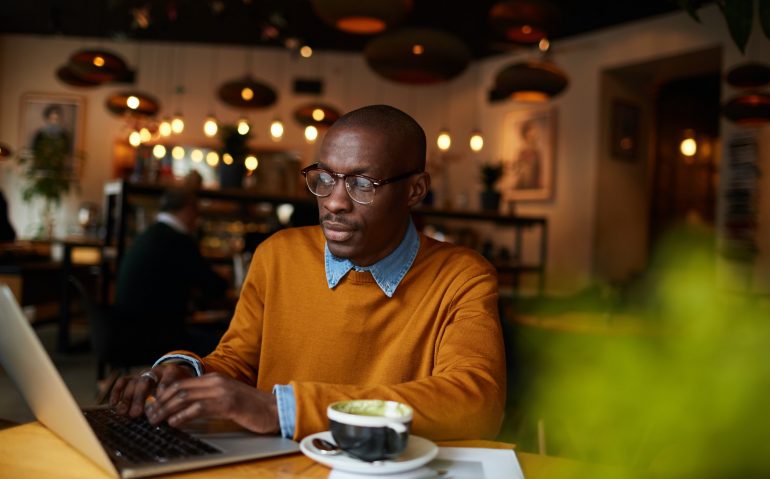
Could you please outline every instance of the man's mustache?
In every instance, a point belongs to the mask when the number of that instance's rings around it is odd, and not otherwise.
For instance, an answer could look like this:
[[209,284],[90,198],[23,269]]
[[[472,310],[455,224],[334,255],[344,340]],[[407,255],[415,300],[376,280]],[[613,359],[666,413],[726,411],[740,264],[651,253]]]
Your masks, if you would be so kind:
[[326,221],[330,222],[344,225],[352,229],[360,229],[360,224],[347,218],[343,216],[328,213],[323,215],[319,218],[322,225]]

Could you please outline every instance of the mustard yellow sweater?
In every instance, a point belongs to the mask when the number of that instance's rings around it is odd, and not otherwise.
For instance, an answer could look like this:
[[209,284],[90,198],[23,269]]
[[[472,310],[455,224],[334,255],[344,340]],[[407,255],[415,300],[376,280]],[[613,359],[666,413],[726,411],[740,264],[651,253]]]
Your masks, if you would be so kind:
[[376,398],[402,401],[414,407],[413,433],[436,440],[493,437],[499,431],[506,394],[504,349],[498,317],[496,273],[492,266],[474,251],[420,236],[420,248],[414,263],[391,299],[384,295],[369,272],[350,271],[333,290],[327,287],[324,265],[324,238],[319,226],[288,229],[275,234],[256,249],[231,325],[214,352],[202,360],[207,372],[218,371],[269,392],[275,384],[292,384],[297,406],[295,440],[329,428],[325,409],[330,402],[353,398]]

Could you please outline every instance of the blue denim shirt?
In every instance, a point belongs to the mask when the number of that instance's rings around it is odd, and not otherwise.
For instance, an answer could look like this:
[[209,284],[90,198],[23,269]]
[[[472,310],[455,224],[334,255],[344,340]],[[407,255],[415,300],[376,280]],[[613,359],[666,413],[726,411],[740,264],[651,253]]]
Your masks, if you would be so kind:
[[[347,259],[335,257],[325,244],[325,268],[327,283],[330,289],[334,288],[350,270],[363,271],[369,271],[380,288],[386,296],[392,297],[401,281],[412,265],[419,249],[419,237],[415,225],[410,221],[405,236],[397,248],[386,257],[372,265],[364,267],[357,266]],[[272,392],[276,397],[281,433],[283,437],[290,438],[294,436],[295,426],[296,404],[292,385],[275,385]],[[159,359],[155,365],[168,360],[182,360],[192,364],[200,376],[203,367],[198,361],[191,357],[183,355],[168,355]]]

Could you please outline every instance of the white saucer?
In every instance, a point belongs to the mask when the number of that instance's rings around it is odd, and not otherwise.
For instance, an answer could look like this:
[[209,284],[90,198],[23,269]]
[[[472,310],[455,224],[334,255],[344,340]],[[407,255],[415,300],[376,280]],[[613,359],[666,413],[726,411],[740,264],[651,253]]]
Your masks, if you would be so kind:
[[431,441],[414,435],[410,435],[406,449],[403,454],[394,460],[389,460],[370,462],[363,461],[343,453],[338,455],[323,455],[312,444],[312,439],[319,438],[335,443],[329,430],[305,437],[300,443],[300,450],[307,456],[320,463],[336,470],[365,474],[390,474],[412,470],[430,462],[438,454],[439,448]]

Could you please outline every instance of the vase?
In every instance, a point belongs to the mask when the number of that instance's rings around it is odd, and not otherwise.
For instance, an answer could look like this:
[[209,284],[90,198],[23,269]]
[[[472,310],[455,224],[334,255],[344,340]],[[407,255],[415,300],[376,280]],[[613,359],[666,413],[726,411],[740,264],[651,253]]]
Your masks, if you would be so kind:
[[499,192],[492,190],[485,190],[480,193],[480,201],[481,209],[485,211],[499,211],[501,196]]

